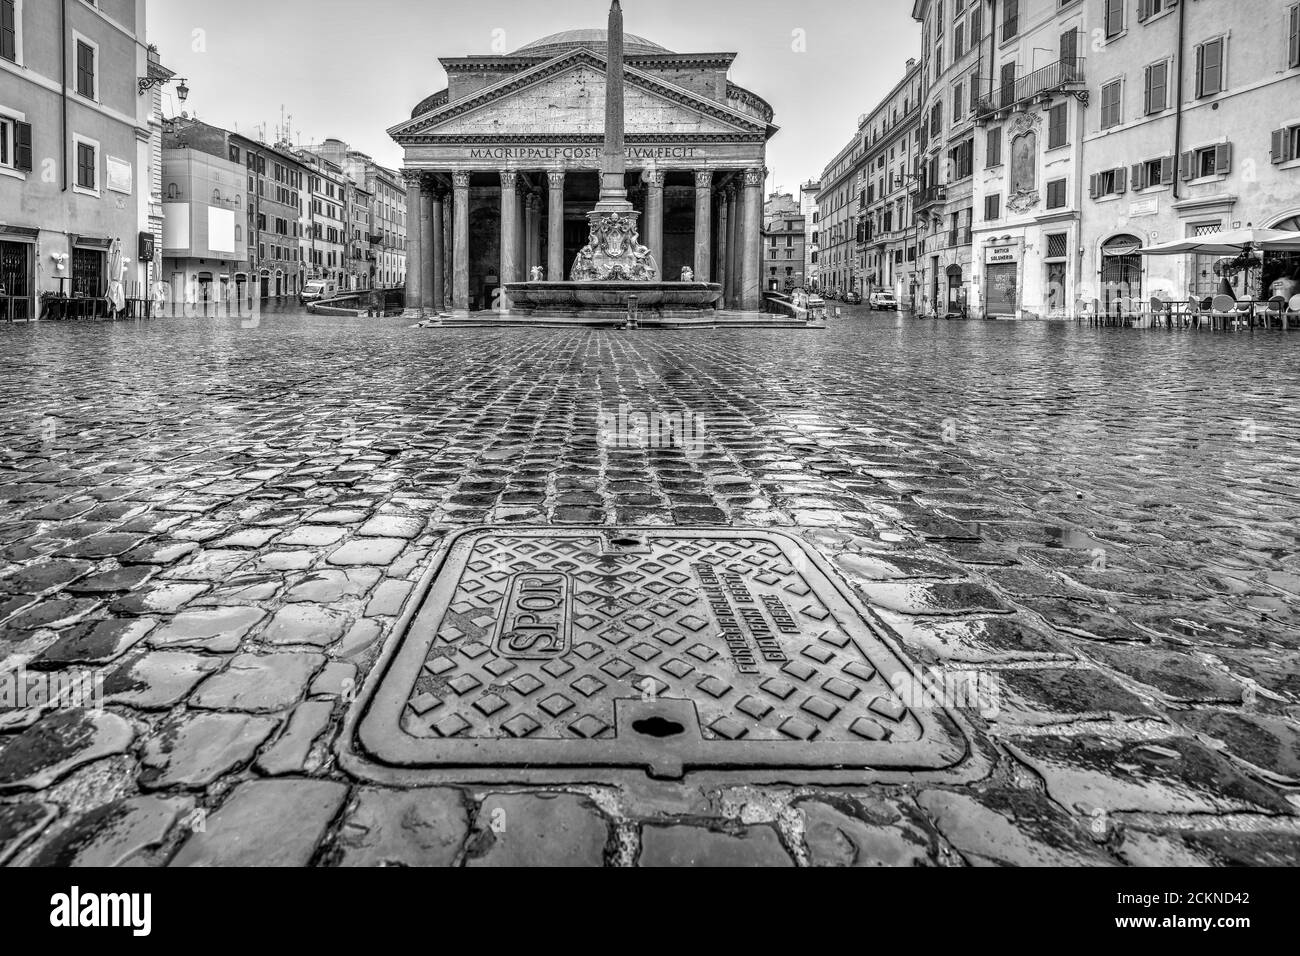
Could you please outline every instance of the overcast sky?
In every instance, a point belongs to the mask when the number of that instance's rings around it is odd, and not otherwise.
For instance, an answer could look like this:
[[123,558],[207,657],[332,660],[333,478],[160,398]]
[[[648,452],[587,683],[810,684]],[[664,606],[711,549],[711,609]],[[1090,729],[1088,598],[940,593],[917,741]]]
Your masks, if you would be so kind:
[[[191,92],[185,107],[209,122],[246,133],[262,122],[273,139],[283,105],[292,118],[293,139],[306,144],[337,136],[389,166],[401,166],[401,152],[384,131],[408,116],[415,103],[447,84],[437,58],[510,52],[535,39],[566,29],[604,27],[610,0],[148,0],[148,38],[158,45],[164,64],[188,79]],[[772,103],[781,130],[768,146],[769,186],[791,190],[817,175],[854,132],[858,115],[867,111],[902,78],[906,59],[919,54],[919,27],[910,17],[913,0],[623,0],[627,30],[677,52],[737,52],[730,78]],[[163,107],[169,115],[180,109],[171,86]],[[807,52],[794,50],[802,37]]]

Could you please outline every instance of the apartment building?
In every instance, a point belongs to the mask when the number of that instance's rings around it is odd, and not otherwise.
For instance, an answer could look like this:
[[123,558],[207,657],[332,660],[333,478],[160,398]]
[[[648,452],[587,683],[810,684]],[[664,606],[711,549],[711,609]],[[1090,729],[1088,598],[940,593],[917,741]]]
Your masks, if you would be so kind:
[[864,126],[866,189],[865,204],[860,213],[867,290],[892,290],[903,307],[910,307],[920,285],[919,242],[914,203],[919,186],[921,96],[921,66],[916,59],[908,59],[903,79],[869,112]]
[[295,150],[295,155],[308,169],[304,236],[301,241],[309,279],[327,279],[336,283],[340,289],[348,288],[347,251],[348,224],[351,216],[348,206],[348,189],[350,181],[340,166],[307,150]]
[[23,320],[38,317],[41,293],[102,297],[111,281],[120,281],[136,293],[152,281],[153,241],[161,224],[155,191],[155,141],[160,113],[157,84],[171,77],[145,43],[145,0],[78,0],[64,4],[42,0],[0,0],[0,318]]
[[856,291],[864,294],[864,248],[859,240],[858,212],[865,207],[866,152],[863,133],[860,127],[823,172],[817,197],[817,203],[821,219],[819,276],[822,289],[839,294]]
[[[1083,26],[1099,49],[1089,60],[1088,85],[1091,101],[1083,123],[1082,220],[1079,297],[1100,299],[1107,307],[1126,295],[1142,301],[1159,294],[1176,299],[1214,294],[1223,280],[1219,258],[1211,256],[1140,257],[1140,246],[1242,227],[1300,229],[1300,3],[1295,0],[1075,0],[1082,7]],[[1264,289],[1280,278],[1300,278],[1300,257],[1269,256],[1264,262]],[[1238,276],[1236,292],[1247,292]]]
[[805,225],[805,260],[804,269],[806,286],[810,289],[820,289],[820,209],[817,203],[817,196],[821,188],[821,183],[817,180],[810,180],[800,186],[800,205]]
[[293,299],[300,293],[306,281],[308,266],[303,249],[306,213],[305,197],[309,170],[294,154],[290,145],[284,141],[273,145],[239,134],[231,134],[231,159],[244,168],[249,201],[245,212],[251,273],[250,294],[264,300]]
[[1062,317],[1072,313],[1075,290],[1082,284],[1081,225],[1087,176],[1082,161],[1089,104],[1096,105],[1088,89],[1088,29],[1086,5],[1080,0],[1022,0],[1003,4],[996,26],[981,39],[986,74],[978,80],[973,105],[976,123],[973,189],[972,259],[974,266],[970,306],[972,314],[1001,318]]
[[921,181],[915,204],[920,239],[918,253],[921,262],[920,311],[937,315],[968,315],[974,275],[971,244],[974,195],[975,94],[984,75],[987,32],[996,31],[999,43],[1013,40],[1019,31],[1014,2],[990,3],[985,0],[914,0],[913,18],[922,24],[921,79],[923,98],[920,132]]
[[171,288],[173,301],[196,305],[243,302],[249,297],[250,272],[244,167],[236,160],[236,150],[227,131],[182,117],[164,122],[162,160],[163,205],[162,276]]

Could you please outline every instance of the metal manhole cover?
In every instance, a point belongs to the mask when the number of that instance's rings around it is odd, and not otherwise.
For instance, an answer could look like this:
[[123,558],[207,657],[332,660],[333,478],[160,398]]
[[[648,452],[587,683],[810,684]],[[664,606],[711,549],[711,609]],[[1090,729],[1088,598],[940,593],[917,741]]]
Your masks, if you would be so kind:
[[799,541],[777,533],[731,530],[510,528],[469,530],[455,537],[421,604],[358,702],[356,741],[364,757],[385,766],[410,769],[639,768],[655,776],[676,777],[692,770],[769,768],[786,770],[939,769],[954,766],[966,753],[966,742],[950,715],[937,707],[911,708],[894,689],[913,672]]

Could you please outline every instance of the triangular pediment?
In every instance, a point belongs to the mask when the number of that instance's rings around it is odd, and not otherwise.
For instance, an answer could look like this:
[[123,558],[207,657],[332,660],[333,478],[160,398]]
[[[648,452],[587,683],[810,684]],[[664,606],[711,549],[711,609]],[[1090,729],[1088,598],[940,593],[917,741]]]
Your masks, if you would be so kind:
[[[400,143],[412,137],[549,136],[566,140],[603,135],[605,120],[606,60],[592,51],[579,48],[462,99],[441,105],[389,131]],[[625,133],[631,141],[641,136],[749,137],[767,132],[764,122],[633,68],[625,68]]]

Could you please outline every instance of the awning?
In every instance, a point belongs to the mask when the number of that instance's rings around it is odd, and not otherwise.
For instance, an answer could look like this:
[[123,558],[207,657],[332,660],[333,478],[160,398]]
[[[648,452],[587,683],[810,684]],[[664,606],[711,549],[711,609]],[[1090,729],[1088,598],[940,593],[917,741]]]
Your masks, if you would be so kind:
[[1240,229],[1162,243],[1138,250],[1144,255],[1182,255],[1195,254],[1229,256],[1239,255],[1249,245],[1260,251],[1273,252],[1300,252],[1300,233],[1281,230],[1259,229]]

